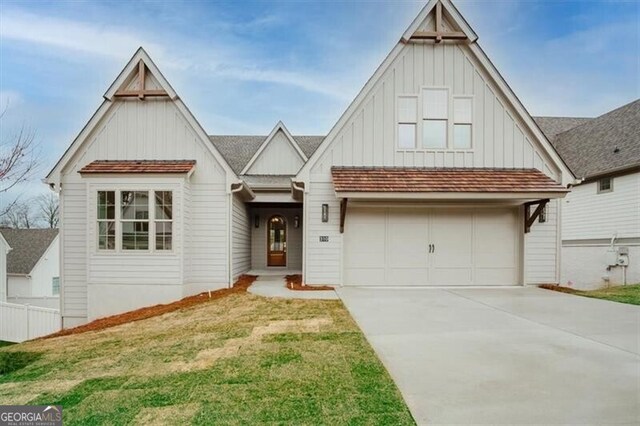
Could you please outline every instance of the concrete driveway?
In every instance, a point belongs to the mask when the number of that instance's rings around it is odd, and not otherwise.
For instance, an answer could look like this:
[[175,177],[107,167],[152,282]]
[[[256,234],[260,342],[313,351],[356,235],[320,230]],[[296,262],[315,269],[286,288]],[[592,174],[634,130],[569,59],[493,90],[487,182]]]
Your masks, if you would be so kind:
[[640,307],[564,294],[536,288],[495,289],[389,289],[341,288],[338,293],[396,382],[417,422],[421,424],[621,424],[640,424]]

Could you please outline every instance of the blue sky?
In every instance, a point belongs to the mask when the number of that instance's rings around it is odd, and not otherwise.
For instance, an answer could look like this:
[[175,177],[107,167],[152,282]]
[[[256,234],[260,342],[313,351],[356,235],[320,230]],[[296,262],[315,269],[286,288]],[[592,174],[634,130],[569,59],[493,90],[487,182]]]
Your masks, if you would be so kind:
[[[308,2],[298,1],[222,2],[189,1],[37,2],[1,0],[0,5],[0,104],[9,107],[0,125],[0,137],[4,140],[22,124],[34,129],[43,151],[42,177],[47,172],[102,101],[102,95],[137,47],[142,44],[209,134],[267,134],[279,119],[295,134],[326,134],[398,39],[426,1],[343,1]],[[533,115],[595,116],[640,97],[640,1],[461,1],[455,4],[478,34],[480,44]],[[45,190],[44,185],[32,183],[16,190],[30,195]],[[0,205],[12,195],[0,195]]]

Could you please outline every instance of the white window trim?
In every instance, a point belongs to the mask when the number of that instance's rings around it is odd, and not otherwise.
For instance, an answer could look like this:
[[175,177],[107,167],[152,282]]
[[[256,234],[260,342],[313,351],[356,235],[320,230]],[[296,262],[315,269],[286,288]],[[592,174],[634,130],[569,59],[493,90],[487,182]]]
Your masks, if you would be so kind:
[[[397,152],[409,152],[413,153],[417,152],[432,153],[459,152],[463,153],[470,152],[474,152],[476,140],[475,110],[474,95],[452,94],[453,88],[446,86],[423,85],[418,87],[418,94],[412,93],[401,93],[396,95],[394,116],[395,122],[395,147]],[[447,111],[447,136],[446,147],[442,148],[426,148],[422,146],[423,140],[424,107],[423,92],[425,89],[430,90],[446,90],[448,102]],[[399,113],[398,109],[399,105],[398,98],[417,98],[417,104],[416,141],[415,148],[399,148]],[[460,124],[471,124],[471,148],[454,148],[453,134],[455,121],[454,112],[454,99],[459,98],[471,99],[472,106],[471,115],[471,123],[457,123]]]
[[[420,142],[419,137],[421,133],[420,128],[420,115],[421,109],[420,100],[420,96],[415,94],[397,94],[395,101],[394,113],[395,127],[395,146],[397,151],[415,151],[419,149]],[[399,112],[399,100],[403,98],[411,98],[416,100],[416,116],[414,122],[400,121]],[[414,148],[402,148],[399,146],[400,140],[399,135],[400,124],[414,124],[416,127],[414,138]]]
[[[612,177],[603,177],[605,178],[601,178],[596,181],[597,194],[603,194],[610,193],[614,191],[614,178]],[[610,188],[608,189],[602,190],[600,186],[601,185],[601,181],[605,179],[608,179],[610,183]]]
[[[474,150],[475,142],[475,129],[476,127],[474,123],[475,119],[474,108],[475,110],[474,95],[453,95],[451,104],[452,112],[452,125],[451,150],[458,152],[469,152]],[[471,125],[471,139],[469,148],[455,148],[455,142],[453,136],[454,128],[455,124],[467,124]],[[471,123],[461,122],[455,122],[455,111],[454,107],[455,99],[471,99]]]
[[[94,185],[90,185],[91,196],[88,197],[91,208],[87,210],[92,216],[93,230],[91,238],[95,238],[94,245],[94,254],[108,256],[119,256],[126,255],[130,256],[141,255],[176,255],[176,233],[175,216],[176,196],[180,190],[178,187],[169,187],[151,184],[142,186],[138,184],[133,184],[129,185],[121,183],[115,183],[111,185],[106,184]],[[121,193],[124,191],[131,191],[146,192],[150,194],[155,191],[168,191],[172,192],[172,245],[171,250],[155,250],[155,197],[150,197],[149,206],[150,211],[149,228],[149,239],[154,241],[149,241],[149,248],[145,250],[125,250],[122,248]],[[97,224],[97,194],[101,191],[114,191],[116,199],[115,214],[115,249],[100,249],[99,244]]]

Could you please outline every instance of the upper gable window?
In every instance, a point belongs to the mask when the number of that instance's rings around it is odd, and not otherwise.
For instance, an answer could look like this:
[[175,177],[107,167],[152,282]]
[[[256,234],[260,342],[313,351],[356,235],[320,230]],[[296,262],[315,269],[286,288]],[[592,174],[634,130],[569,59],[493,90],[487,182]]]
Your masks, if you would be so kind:
[[453,102],[454,119],[453,132],[453,149],[470,149],[472,146],[472,99],[469,97],[454,97]]
[[398,148],[405,149],[416,149],[417,127],[417,112],[418,100],[416,96],[402,96],[398,98]]
[[442,149],[447,148],[448,130],[448,109],[449,102],[447,89],[422,89],[423,112],[423,140],[422,142],[423,148],[434,149]]
[[611,177],[608,177],[598,180],[598,193],[605,193],[612,192],[613,190],[613,178]]

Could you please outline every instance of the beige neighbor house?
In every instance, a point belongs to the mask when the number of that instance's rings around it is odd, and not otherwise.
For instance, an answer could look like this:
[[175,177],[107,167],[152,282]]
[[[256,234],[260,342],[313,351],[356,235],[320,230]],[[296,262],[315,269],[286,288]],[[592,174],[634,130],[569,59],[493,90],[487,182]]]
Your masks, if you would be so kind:
[[429,1],[326,137],[294,136],[279,122],[268,136],[208,136],[143,48],[138,50],[104,95],[104,102],[45,179],[60,194],[62,309],[65,327],[151,304],[166,302],[205,290],[227,287],[241,274],[255,268],[302,272],[305,283],[353,286],[508,286],[560,282],[560,199],[566,196],[574,176],[477,43],[477,36],[450,1]]
[[595,118],[539,117],[535,119],[578,178],[582,180],[562,202],[562,263],[561,284],[586,289],[640,282],[640,99]]

